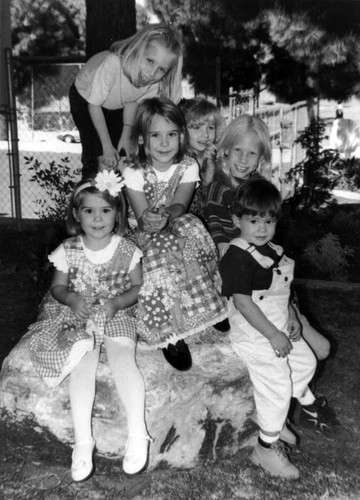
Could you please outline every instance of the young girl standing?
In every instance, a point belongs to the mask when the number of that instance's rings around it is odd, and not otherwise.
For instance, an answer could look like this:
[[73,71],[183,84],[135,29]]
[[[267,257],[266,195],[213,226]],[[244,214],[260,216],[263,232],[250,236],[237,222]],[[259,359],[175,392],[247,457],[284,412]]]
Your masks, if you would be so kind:
[[119,153],[122,148],[128,156],[130,149],[130,138],[134,117],[138,103],[145,98],[160,95],[167,97],[177,103],[181,97],[182,51],[181,40],[177,32],[169,26],[161,24],[150,24],[129,38],[112,44],[109,51],[104,51],[93,56],[80,71],[70,90],[70,108],[76,125],[79,130],[82,146],[83,178],[94,175],[98,170],[98,157],[100,157],[100,168],[115,168],[119,160]]
[[195,192],[189,211],[203,218],[203,212],[209,186],[213,179],[215,171],[216,155],[216,142],[222,123],[222,117],[220,111],[215,104],[202,97],[198,97],[191,99],[183,99],[179,105],[184,115],[189,135],[189,144],[187,150],[187,154],[196,159],[199,165],[200,183]]
[[124,236],[126,225],[124,196],[120,192],[124,181],[113,172],[103,171],[93,179],[83,180],[72,193],[67,224],[69,233],[75,236],[64,241],[48,258],[56,266],[50,290],[43,300],[38,321],[31,326],[30,355],[36,370],[52,388],[56,386],[70,373],[70,399],[74,430],[75,443],[72,456],[71,474],[74,481],[85,481],[94,471],[93,458],[95,443],[92,433],[91,417],[95,394],[95,381],[101,345],[105,344],[108,360],[118,393],[126,412],[128,427],[128,437],[123,464],[124,471],[129,474],[137,473],[145,467],[148,455],[149,439],[144,418],[144,381],[135,361],[136,331],[135,305],[142,280],[140,261],[142,253],[134,244]]
[[187,213],[196,185],[199,180],[198,164],[195,160],[185,155],[187,132],[183,114],[173,102],[164,98],[151,98],[143,101],[139,106],[133,130],[133,142],[136,153],[135,164],[124,171],[127,192],[133,212],[130,222],[133,238],[144,253],[143,262],[144,283],[139,292],[139,313],[138,332],[144,344],[154,348],[163,348],[165,357],[176,369],[185,370],[191,368],[191,357],[184,339],[224,319],[227,313],[225,300],[219,294],[219,279],[216,248],[210,236],[199,219],[193,215]]

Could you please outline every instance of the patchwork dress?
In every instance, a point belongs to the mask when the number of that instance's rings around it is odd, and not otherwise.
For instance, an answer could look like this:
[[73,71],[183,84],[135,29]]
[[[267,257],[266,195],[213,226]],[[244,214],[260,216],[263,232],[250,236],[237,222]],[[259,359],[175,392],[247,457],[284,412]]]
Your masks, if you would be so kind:
[[[137,226],[136,218],[130,214],[129,223],[132,228],[131,238],[143,252],[143,284],[140,290],[138,301],[138,332],[140,345],[146,348],[164,348],[170,343],[174,344],[180,339],[184,339],[221,321],[227,317],[227,300],[220,295],[221,281],[218,269],[218,259],[217,250],[211,237],[200,220],[192,214],[185,214],[170,221],[166,228],[157,233],[141,231]],[[171,205],[177,188],[187,169],[194,165],[194,159],[186,158],[176,166],[170,178],[165,181],[161,179],[161,175],[150,166],[141,169],[141,173],[135,174],[137,178],[142,177],[138,186],[134,174],[136,170],[129,168],[124,171],[126,185],[133,190],[143,191],[151,208]]]
[[107,321],[101,307],[106,301],[119,295],[132,287],[129,273],[141,259],[142,253],[131,241],[115,234],[108,246],[100,251],[94,252],[84,247],[81,236],[70,238],[64,241],[49,257],[57,269],[67,273],[69,290],[85,297],[93,312],[87,321],[78,320],[70,307],[60,303],[48,292],[41,303],[38,319],[28,328],[31,335],[29,347],[31,359],[37,372],[49,386],[53,387],[59,384],[72,370],[86,353],[101,345],[104,340],[104,335],[115,339],[119,337],[128,337],[136,341],[136,306],[118,310],[112,319]]

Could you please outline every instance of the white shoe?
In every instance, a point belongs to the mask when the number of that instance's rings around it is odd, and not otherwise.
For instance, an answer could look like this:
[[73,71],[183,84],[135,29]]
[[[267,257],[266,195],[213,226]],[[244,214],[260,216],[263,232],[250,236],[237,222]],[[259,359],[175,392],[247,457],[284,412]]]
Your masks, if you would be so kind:
[[91,477],[94,471],[93,457],[94,453],[95,445],[94,440],[89,441],[85,441],[74,444],[72,456],[71,474],[73,481],[77,482],[81,482],[86,480]]
[[137,474],[141,472],[147,467],[149,454],[149,445],[153,440],[150,436],[142,434],[129,434],[126,445],[125,450],[125,454],[123,462],[123,469],[126,474],[132,475]]

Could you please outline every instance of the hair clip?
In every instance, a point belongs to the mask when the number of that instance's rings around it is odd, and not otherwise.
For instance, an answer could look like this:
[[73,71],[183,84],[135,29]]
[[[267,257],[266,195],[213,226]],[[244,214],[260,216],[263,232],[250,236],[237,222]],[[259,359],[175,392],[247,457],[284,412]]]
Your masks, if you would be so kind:
[[95,186],[99,191],[103,192],[107,190],[111,196],[115,196],[120,193],[124,186],[125,186],[125,182],[123,177],[117,174],[113,171],[103,170],[96,175],[95,180]]

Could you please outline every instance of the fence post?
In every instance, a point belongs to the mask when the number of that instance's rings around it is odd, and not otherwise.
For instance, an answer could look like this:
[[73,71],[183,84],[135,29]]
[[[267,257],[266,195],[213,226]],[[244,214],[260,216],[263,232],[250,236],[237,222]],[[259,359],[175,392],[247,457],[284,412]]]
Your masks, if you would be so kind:
[[11,147],[11,152],[9,153],[10,161],[12,167],[10,175],[13,184],[9,188],[14,190],[14,198],[15,210],[16,226],[18,230],[21,230],[21,222],[22,218],[21,211],[20,171],[19,162],[18,135],[16,105],[16,101],[13,82],[13,61],[11,48],[6,48],[5,53],[9,98],[9,112]]
[[217,56],[216,59],[216,104],[220,109],[221,103],[221,60],[220,56]]

